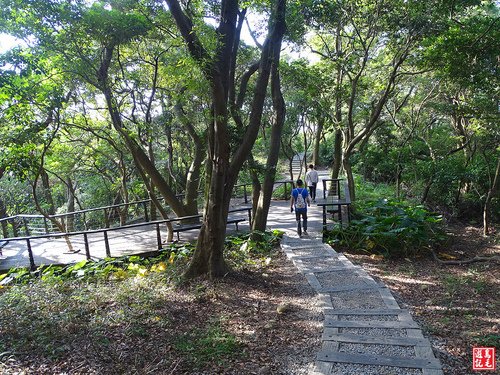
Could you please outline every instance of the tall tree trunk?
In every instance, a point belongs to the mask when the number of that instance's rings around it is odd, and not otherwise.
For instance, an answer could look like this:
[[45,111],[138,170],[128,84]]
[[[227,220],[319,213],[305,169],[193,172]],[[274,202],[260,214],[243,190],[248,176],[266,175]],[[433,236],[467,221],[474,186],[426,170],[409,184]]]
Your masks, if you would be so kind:
[[344,171],[345,171],[346,177],[347,179],[350,196],[351,201],[355,201],[355,186],[353,174],[350,161],[350,154],[348,153],[344,153],[342,162]]
[[194,126],[184,112],[181,103],[179,102],[175,105],[174,109],[179,120],[190,136],[194,147],[194,156],[187,174],[185,192],[184,204],[187,215],[194,215],[198,214],[198,191],[200,187],[201,168],[205,155],[205,144],[202,137],[199,136]]
[[[75,197],[72,178],[68,177],[66,182],[67,188],[67,212],[70,213],[75,211]],[[74,226],[75,216],[74,214],[72,215],[67,215],[66,218],[66,229],[69,233],[70,232],[74,231]]]
[[260,127],[274,49],[281,48],[281,42],[285,29],[285,0],[276,0],[269,22],[269,33],[262,49],[258,76],[255,83],[254,94],[250,110],[249,122],[240,144],[233,154],[231,150],[228,125],[230,88],[234,85],[232,71],[235,67],[239,41],[239,32],[243,14],[238,12],[238,0],[222,0],[220,23],[216,31],[217,41],[215,55],[212,59],[203,47],[193,27],[193,23],[182,10],[177,0],[165,0],[192,56],[198,63],[211,86],[212,102],[212,121],[209,131],[209,153],[211,164],[210,187],[201,229],[196,248],[185,275],[189,278],[204,274],[214,277],[224,276],[228,269],[223,257],[224,241],[230,198],[239,172],[254,144]]
[[51,190],[48,173],[47,173],[45,169],[42,169],[40,175],[42,184],[43,194],[45,200],[48,205],[48,208],[47,213],[50,215],[54,215],[56,210],[55,211],[55,206]]
[[434,182],[434,175],[431,175],[427,181],[422,194],[421,201],[422,204],[426,203],[427,201],[430,190]]
[[332,167],[331,178],[334,179],[338,178],[340,173],[340,169],[342,164],[342,146],[343,140],[342,133],[341,129],[336,129],[335,133],[334,148],[334,157]]
[[[0,219],[8,217],[7,214],[6,207],[1,197],[0,198]],[[8,225],[7,221],[1,221],[1,226],[3,237],[4,238],[10,237],[9,236],[8,229]]]
[[313,153],[312,162],[317,167],[320,163],[320,149],[321,139],[323,134],[323,130],[325,121],[325,118],[320,114],[317,118],[317,124],[315,136],[314,141]]
[[[334,179],[339,178],[340,171],[342,164],[343,134],[341,129],[342,121],[342,107],[343,103],[341,94],[342,90],[343,76],[343,68],[341,63],[337,63],[336,80],[335,114],[334,116],[335,128],[335,134],[331,178]],[[340,16],[336,31],[336,54],[339,59],[342,52],[342,40],[341,33],[343,25]]]
[[252,223],[250,223],[251,227],[253,225],[253,221],[255,218],[255,214],[257,210],[259,199],[260,193],[261,195],[262,185],[259,179],[259,175],[257,169],[257,165],[253,157],[253,153],[250,153],[248,161],[249,167],[249,173],[251,178],[252,184]]
[[106,101],[107,107],[113,126],[123,139],[127,148],[132,155],[137,167],[142,169],[151,180],[151,184],[156,187],[166,202],[178,216],[186,216],[185,208],[165,180],[149,157],[136,140],[132,138],[123,123],[121,114],[118,107],[118,102],[114,96],[109,84],[109,70],[116,45],[111,44],[104,47],[102,51],[101,64],[97,74],[98,82],[97,87],[103,94]]
[[274,53],[271,77],[271,86],[273,105],[276,116],[271,132],[270,147],[266,167],[266,174],[265,172],[263,187],[260,193],[258,204],[255,212],[252,229],[254,233],[252,235],[252,240],[262,240],[261,233],[265,231],[267,223],[267,219],[271,202],[272,195],[276,174],[276,168],[279,157],[280,143],[283,127],[285,120],[285,104],[281,90],[281,85],[278,67],[280,59],[280,49],[274,49]]
[[495,174],[489,190],[484,204],[483,213],[483,233],[485,236],[489,235],[490,218],[491,204],[492,199],[496,194],[498,188],[500,177],[500,158],[499,156],[497,163]]

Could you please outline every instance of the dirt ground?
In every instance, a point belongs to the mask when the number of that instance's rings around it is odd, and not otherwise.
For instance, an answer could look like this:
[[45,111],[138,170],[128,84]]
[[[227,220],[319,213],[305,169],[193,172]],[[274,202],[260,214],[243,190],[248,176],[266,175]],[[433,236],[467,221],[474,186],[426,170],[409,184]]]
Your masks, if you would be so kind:
[[[498,352],[500,345],[500,261],[477,262],[463,265],[444,265],[439,263],[429,255],[418,259],[382,260],[366,255],[344,253],[350,260],[362,266],[375,278],[385,283],[392,291],[402,308],[408,308],[430,338],[435,352],[443,364],[444,373],[448,375],[478,374],[472,368],[472,347],[477,346],[496,346]],[[437,252],[441,260],[461,260],[470,259],[476,256],[500,256],[500,238],[498,234],[487,238],[482,236],[481,228],[454,224],[449,227],[450,242]]]
[[[240,269],[217,281],[198,279],[186,285],[168,285],[160,275],[98,284],[66,284],[46,285],[42,283],[3,289],[10,311],[0,311],[0,344],[0,374],[189,374],[206,375],[221,374],[294,375],[307,374],[312,367],[320,342],[322,319],[317,296],[304,277],[281,252],[276,251],[263,265]],[[28,299],[30,304],[20,310],[22,317],[16,311],[18,299]]]
[[[0,335],[7,340],[25,340],[30,347],[20,351],[0,353],[0,373],[5,374],[148,374],[218,374],[305,375],[310,370],[319,347],[323,319],[316,294],[303,276],[283,254],[276,252],[270,258],[269,264],[237,271],[218,281],[200,280],[184,286],[171,286],[162,279],[145,278],[136,286],[133,281],[100,285],[61,285],[38,291],[32,285],[18,290],[19,298],[31,298],[31,306],[41,306],[34,314],[54,323],[50,329],[40,326],[28,316],[21,320],[14,312],[3,321],[0,313]],[[376,278],[384,282],[392,291],[402,308],[408,308],[430,338],[436,354],[442,361],[446,375],[478,374],[472,371],[472,348],[479,345],[499,347],[500,305],[500,267],[498,262],[482,262],[452,266],[439,264],[430,255],[418,259],[382,260],[365,255],[345,253],[354,262],[360,264]],[[456,225],[450,229],[453,240],[438,253],[442,259],[469,259],[477,255],[500,255],[500,246],[498,237],[483,238],[479,228]],[[51,337],[30,337],[30,330],[34,330],[34,326]],[[47,352],[46,345],[57,344],[53,352]],[[45,293],[49,300],[59,303],[43,303]],[[105,324],[95,321],[99,316]]]

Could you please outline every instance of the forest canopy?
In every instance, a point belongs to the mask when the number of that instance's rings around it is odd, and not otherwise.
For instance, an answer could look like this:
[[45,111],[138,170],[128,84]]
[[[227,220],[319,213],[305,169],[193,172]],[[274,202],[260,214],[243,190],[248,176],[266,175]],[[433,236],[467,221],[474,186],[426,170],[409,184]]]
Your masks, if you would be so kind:
[[16,38],[21,43],[0,54],[0,218],[22,213],[40,213],[46,215],[149,198],[153,199],[152,212],[159,217],[205,214],[189,276],[207,273],[216,278],[228,271],[222,253],[230,198],[237,182],[253,183],[254,232],[264,231],[274,182],[283,175],[294,179],[289,166],[294,155],[304,152],[312,163],[328,169],[333,179],[344,174],[355,202],[357,180],[394,185],[396,199],[412,199],[452,217],[482,220],[485,235],[500,218],[499,186],[500,182],[500,9],[497,1],[311,0],[236,1],[112,1],[0,0],[0,32]]

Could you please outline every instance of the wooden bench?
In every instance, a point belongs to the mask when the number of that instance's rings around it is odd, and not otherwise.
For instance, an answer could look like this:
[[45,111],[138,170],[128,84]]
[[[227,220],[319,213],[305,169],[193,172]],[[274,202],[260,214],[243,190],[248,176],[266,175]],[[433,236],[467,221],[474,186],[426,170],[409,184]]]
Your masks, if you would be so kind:
[[[179,224],[173,225],[173,231],[177,236],[177,240],[180,241],[180,232],[183,232],[197,229],[201,229],[202,224],[199,220],[204,215],[196,215],[184,217],[179,217],[174,220]],[[240,230],[239,229],[238,224],[245,221],[251,222],[251,215],[252,207],[242,207],[235,209],[229,210],[229,215],[240,212],[248,211],[248,219],[245,217],[228,217],[226,225],[231,224],[235,224],[236,231]],[[198,219],[198,221],[193,223],[181,224],[181,221],[191,220],[194,219]]]

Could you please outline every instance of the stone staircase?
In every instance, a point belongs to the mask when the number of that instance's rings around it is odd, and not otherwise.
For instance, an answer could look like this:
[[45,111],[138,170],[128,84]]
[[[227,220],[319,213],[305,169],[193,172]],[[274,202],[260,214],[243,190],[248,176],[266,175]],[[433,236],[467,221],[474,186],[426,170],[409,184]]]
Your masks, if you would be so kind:
[[331,247],[322,243],[320,239],[311,237],[300,237],[284,236],[281,246],[285,253],[304,274],[310,284],[320,294],[324,317],[324,325],[321,350],[317,355],[315,369],[310,375],[439,375],[443,374],[439,360],[435,358],[429,342],[423,335],[421,330],[408,311],[400,308],[390,291],[385,285],[378,283],[360,267],[353,264],[343,255],[335,252]]
[[294,156],[292,160],[292,166],[293,180],[297,180],[300,176],[303,180],[305,177],[304,157],[304,153],[299,153]]

